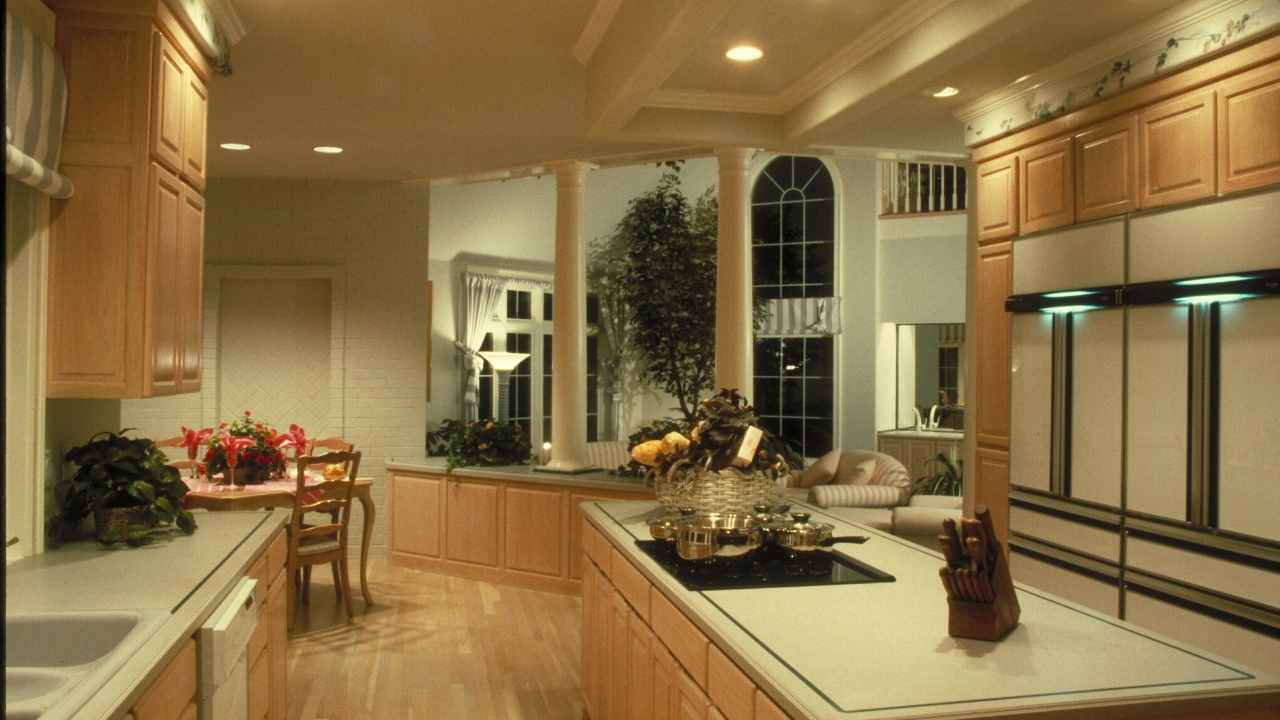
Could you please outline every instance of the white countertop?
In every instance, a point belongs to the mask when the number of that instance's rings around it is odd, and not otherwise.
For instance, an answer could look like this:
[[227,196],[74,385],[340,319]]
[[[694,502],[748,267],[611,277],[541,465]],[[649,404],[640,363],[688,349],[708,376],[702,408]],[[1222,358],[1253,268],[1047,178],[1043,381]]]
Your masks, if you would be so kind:
[[691,592],[634,545],[636,539],[649,539],[645,515],[657,505],[651,502],[591,502],[582,504],[590,521],[766,693],[795,717],[822,719],[847,718],[1006,717],[1030,711],[1080,713],[1083,708],[1099,708],[1162,700],[1176,703],[1240,694],[1269,694],[1271,703],[1280,701],[1280,679],[1106,616],[1035,589],[1018,585],[1023,623],[1000,643],[951,638],[947,633],[947,606],[938,573],[943,561],[939,554],[893,536],[843,522],[811,507],[814,518],[836,525],[836,534],[870,534],[868,543],[843,552],[896,577],[892,583]]
[[178,533],[141,548],[107,548],[93,541],[78,542],[12,563],[6,569],[6,613],[88,610],[137,610],[167,614],[133,655],[94,694],[75,714],[76,720],[110,720],[128,710],[159,671],[227,595],[265,545],[288,520],[290,510],[277,509],[273,511],[215,512],[195,511],[198,529],[191,537]]
[[415,456],[411,457],[392,457],[385,460],[385,468],[390,471],[425,472],[450,475],[461,478],[501,480],[533,484],[577,487],[640,492],[648,490],[642,478],[615,476],[603,471],[595,471],[577,474],[568,474],[536,471],[531,465],[519,465],[484,467],[474,466],[457,468],[448,472],[446,458],[438,457]]

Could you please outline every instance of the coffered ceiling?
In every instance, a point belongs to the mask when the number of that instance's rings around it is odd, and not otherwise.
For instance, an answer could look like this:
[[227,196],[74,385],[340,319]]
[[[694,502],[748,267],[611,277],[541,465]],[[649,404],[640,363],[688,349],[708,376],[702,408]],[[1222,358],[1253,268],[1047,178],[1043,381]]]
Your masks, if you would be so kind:
[[[233,74],[211,83],[210,174],[222,176],[430,179],[466,177],[569,158],[622,162],[726,144],[820,152],[963,154],[962,130],[956,109],[1180,4],[1174,0],[615,0],[390,0],[354,5],[333,0],[234,0],[248,35],[232,50]],[[728,47],[745,42],[762,48],[765,57],[754,63],[736,64],[723,57]],[[958,96],[940,101],[926,92],[946,84],[961,88]],[[253,150],[237,153],[218,149],[220,142],[248,142]],[[343,154],[325,157],[311,151],[315,145],[341,145]],[[1214,0],[1184,0],[1183,5],[1203,5]]]

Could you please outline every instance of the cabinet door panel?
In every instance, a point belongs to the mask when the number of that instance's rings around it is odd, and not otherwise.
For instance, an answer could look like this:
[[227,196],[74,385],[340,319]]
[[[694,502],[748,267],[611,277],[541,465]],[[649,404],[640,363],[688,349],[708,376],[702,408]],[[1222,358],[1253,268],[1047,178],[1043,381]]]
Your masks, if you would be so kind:
[[569,573],[571,578],[582,578],[583,566],[583,551],[584,525],[588,522],[581,513],[580,503],[593,500],[608,501],[608,497],[574,493],[570,493],[570,506],[569,511],[571,519],[569,525]]
[[173,172],[180,172],[183,166],[183,137],[185,118],[186,73],[184,60],[168,39],[158,32],[153,32],[154,57],[153,70],[153,113],[151,127],[151,151],[155,158]]
[[652,643],[653,671],[652,682],[653,688],[652,716],[653,720],[674,720],[676,699],[676,682],[679,671],[675,660],[661,643],[656,641]]
[[975,502],[989,508],[994,527],[1002,542],[1007,539],[1009,523],[1008,491],[1010,482],[1009,471],[1009,457],[1006,451],[980,447],[976,449]]
[[1003,305],[1010,292],[1012,278],[1011,243],[1002,243],[980,248],[976,276],[976,318],[977,398],[976,435],[979,443],[1002,448],[1008,448],[1010,429],[1010,317]]
[[1224,193],[1250,189],[1280,182],[1280,62],[1273,63],[1221,84],[1218,90],[1218,126],[1217,130],[1218,176],[1219,189]]
[[708,670],[707,693],[709,699],[726,720],[751,720],[754,716],[754,697],[756,689],[751,680],[727,657],[714,646],[711,646],[708,658]]
[[630,681],[628,691],[628,718],[642,718],[648,720],[654,716],[654,666],[652,652],[654,636],[643,620],[633,611],[629,616],[629,643]]
[[393,498],[391,509],[392,551],[435,557],[440,556],[442,531],[441,523],[444,500],[442,494],[445,480],[438,478],[393,475],[391,479]]
[[1015,154],[980,164],[977,168],[977,208],[978,242],[993,241],[1018,234],[1018,162]]
[[200,190],[204,190],[206,173],[208,91],[202,80],[193,72],[187,72],[183,102],[183,128],[182,177],[194,187]]
[[676,684],[676,709],[675,716],[677,720],[707,720],[711,704],[706,696],[687,673],[679,672]]
[[1081,222],[1131,212],[1138,208],[1138,146],[1137,115],[1130,115],[1090,128],[1075,137],[1076,174],[1076,221]]
[[1125,591],[1126,621],[1148,628],[1181,641],[1242,662],[1265,672],[1274,673],[1280,672],[1280,641],[1204,614],[1177,606],[1129,587]]
[[268,609],[270,628],[270,638],[268,648],[268,655],[270,663],[270,710],[269,717],[273,720],[288,720],[288,599],[287,595],[289,584],[286,569],[280,569],[272,583],[268,598]]
[[563,533],[566,494],[560,490],[508,487],[505,492],[506,541],[506,564],[508,568],[556,577],[562,576],[565,562],[566,540]]
[[1146,109],[1139,115],[1140,149],[1140,205],[1145,208],[1189,201],[1211,196],[1216,192],[1215,143],[1214,133],[1215,117],[1214,92],[1210,90],[1185,95]]
[[588,568],[583,576],[582,599],[581,662],[582,690],[586,716],[592,718],[599,718],[603,716],[598,705],[596,692],[598,668],[595,661],[595,648],[597,641],[594,619],[598,600],[594,568]]
[[1118,585],[1102,581],[1094,576],[1072,571],[1056,564],[1051,564],[1014,549],[1009,554],[1010,570],[1015,580],[1053,593],[1072,601],[1114,617],[1119,617],[1119,605],[1120,591]]
[[1071,137],[1047,142],[1022,151],[1019,155],[1019,232],[1025,234],[1074,223],[1075,194],[1073,148]]
[[205,206],[203,196],[189,188],[184,188],[180,229],[179,256],[175,274],[179,285],[178,313],[180,385],[183,392],[192,392],[200,389],[202,373],[203,337],[203,258]]
[[472,482],[449,482],[447,493],[447,517],[446,554],[449,559],[496,567],[499,563],[500,502],[501,487],[494,485]]
[[1051,489],[1051,452],[1053,381],[1053,315],[1038,313],[1028,313],[1012,316],[1011,409],[1010,464],[1012,482],[1019,486],[1047,492]]
[[630,671],[630,639],[629,618],[632,614],[626,602],[616,590],[611,588],[611,606],[609,627],[611,651],[609,659],[610,676],[609,683],[609,718],[627,718],[629,703]]
[[878,451],[883,454],[888,455],[896,459],[904,465],[907,465],[907,458],[904,452],[904,441],[896,438],[880,438],[878,441]]
[[149,369],[146,394],[172,393],[178,390],[180,369],[180,329],[179,324],[181,292],[178,270],[182,227],[184,216],[183,185],[177,177],[153,162],[149,206],[147,276],[148,325],[145,346],[149,355]]
[[910,476],[913,481],[926,476],[931,468],[931,461],[936,454],[934,443],[928,440],[912,439],[908,441],[908,460],[907,467],[909,468]]

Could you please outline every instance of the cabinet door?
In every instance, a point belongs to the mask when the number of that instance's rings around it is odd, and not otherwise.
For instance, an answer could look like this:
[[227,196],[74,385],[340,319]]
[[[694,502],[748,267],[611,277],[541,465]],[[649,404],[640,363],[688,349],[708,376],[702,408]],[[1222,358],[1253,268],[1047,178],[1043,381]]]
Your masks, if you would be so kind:
[[192,392],[200,390],[202,375],[203,336],[203,255],[205,205],[204,198],[198,193],[188,187],[183,189],[183,202],[181,207],[180,232],[176,273],[179,295],[177,307],[178,314],[180,385],[181,392]]
[[1016,154],[978,164],[976,182],[978,239],[980,243],[1009,237],[1018,234],[1018,184],[1017,179],[1018,167]]
[[1010,428],[1010,317],[1003,305],[1011,291],[1012,275],[1011,242],[980,248],[977,261],[976,284],[977,301],[975,311],[977,335],[976,339],[977,377],[976,399],[977,403],[975,425],[978,443],[1001,448],[1008,448]]
[[626,719],[629,705],[628,690],[630,683],[630,655],[629,650],[630,640],[629,617],[633,614],[624,598],[614,589],[610,587],[611,599],[611,610],[608,631],[610,635],[609,679],[608,688],[610,711],[608,717]]
[[454,481],[449,483],[447,493],[447,509],[446,554],[448,559],[495,567],[499,565],[499,544],[501,501],[501,487],[483,483]]
[[628,692],[628,718],[649,720],[654,715],[654,685],[653,680],[654,668],[652,649],[655,639],[647,625],[634,611],[628,615],[629,627],[629,646],[630,680]]
[[444,501],[442,492],[445,481],[441,478],[400,475],[392,475],[391,530],[392,551],[432,557],[440,557],[442,532],[441,523]]
[[1139,115],[1140,149],[1140,205],[1147,208],[1189,201],[1211,196],[1216,192],[1215,169],[1215,114],[1214,91],[1205,90],[1178,97],[1146,109]]
[[1135,113],[1087,129],[1075,137],[1076,178],[1076,221],[1080,222],[1132,212],[1138,208],[1138,121]]
[[598,600],[594,568],[588,568],[583,578],[582,597],[582,619],[580,660],[581,664],[582,689],[585,714],[588,718],[603,718],[598,705],[596,692],[598,667],[595,662],[595,653],[596,637],[594,619]]
[[194,640],[187,640],[182,648],[147,689],[132,710],[132,714],[135,720],[172,720],[181,716],[197,694],[197,671],[196,644]]
[[182,286],[178,273],[182,225],[184,219],[182,182],[176,176],[153,162],[150,180],[146,283],[147,287],[147,322],[144,346],[148,358],[145,394],[150,395],[173,393],[179,391],[180,357],[180,332],[179,323]]
[[1219,191],[1225,193],[1250,189],[1280,182],[1280,62],[1273,63],[1225,82],[1218,88],[1217,149]]
[[883,454],[888,455],[896,459],[905,465],[908,463],[904,450],[904,441],[896,438],[878,438],[878,451]]
[[1074,223],[1074,146],[1071,137],[1046,142],[1022,151],[1019,155],[1019,232],[1025,234]]
[[270,628],[268,651],[270,678],[270,706],[269,717],[273,720],[288,720],[288,590],[289,582],[287,569],[280,569],[272,583],[268,596],[267,606]]
[[197,189],[204,191],[206,175],[208,90],[197,73],[187,70],[183,103],[183,143],[181,172],[183,179]]
[[908,451],[909,455],[907,465],[913,481],[924,477],[929,473],[932,459],[936,454],[935,447],[932,441],[920,439],[913,439],[908,441]]
[[675,716],[676,720],[707,720],[711,704],[707,697],[688,674],[681,671],[678,675],[676,686],[676,703]]
[[558,489],[551,490],[525,487],[508,487],[505,491],[505,555],[507,568],[554,577],[561,577],[565,571],[567,543],[565,533],[567,526],[564,518],[567,493]]
[[680,671],[675,660],[663,645],[655,639],[651,646],[653,670],[652,679],[652,720],[674,720],[677,694],[676,683]]
[[248,680],[248,698],[247,703],[248,709],[247,720],[267,720],[270,716],[270,701],[271,695],[269,665],[269,661],[250,668]]
[[582,502],[594,500],[606,501],[612,499],[604,496],[574,493],[570,492],[569,501],[569,546],[568,550],[569,562],[569,578],[582,578],[583,568],[583,546],[584,524],[588,522],[583,515],[579,506]]
[[184,112],[186,88],[186,63],[177,50],[165,36],[157,31],[153,33],[153,55],[152,92],[153,110],[151,126],[151,151],[155,159],[174,172],[180,172],[183,166],[183,152]]
[[1008,529],[1009,453],[1002,450],[979,447],[976,449],[975,498],[976,504],[985,505],[989,508],[994,527],[1002,542],[1007,541]]

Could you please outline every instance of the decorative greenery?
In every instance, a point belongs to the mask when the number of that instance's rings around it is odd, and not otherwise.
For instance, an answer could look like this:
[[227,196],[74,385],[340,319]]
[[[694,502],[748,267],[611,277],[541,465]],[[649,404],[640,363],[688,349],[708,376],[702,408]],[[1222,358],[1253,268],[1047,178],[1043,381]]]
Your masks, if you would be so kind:
[[623,408],[628,406],[640,390],[636,371],[641,358],[639,346],[634,340],[634,322],[626,300],[631,280],[627,249],[621,235],[616,233],[606,238],[599,238],[592,242],[587,267],[587,285],[598,299],[600,310],[600,328],[604,343],[600,353],[601,381],[606,394],[620,396]]
[[203,459],[207,473],[211,475],[228,470],[228,447],[235,448],[237,462],[236,467],[255,469],[260,476],[274,476],[283,473],[286,464],[282,447],[291,443],[295,436],[305,437],[301,428],[295,425],[291,427],[290,433],[282,434],[268,423],[252,416],[252,412],[247,410],[230,423],[220,422],[216,432],[209,435]]
[[[637,446],[643,443],[656,440],[661,440],[671,432],[686,433],[690,429],[687,422],[674,418],[659,418],[642,426],[628,436],[628,443],[627,448],[629,453]],[[648,468],[633,458],[625,465],[619,466],[613,474],[638,477],[645,474]]]
[[958,460],[954,462],[945,453],[940,453],[931,459],[930,463],[936,467],[934,474],[917,479],[913,485],[913,494],[947,495],[958,496],[962,494],[963,488],[963,461]]
[[104,432],[94,436],[85,444],[72,449],[66,455],[66,460],[76,466],[76,473],[58,487],[63,500],[61,512],[50,520],[48,529],[51,540],[55,543],[74,538],[83,519],[96,511],[115,509],[133,509],[131,522],[122,536],[100,535],[99,539],[108,544],[123,541],[132,546],[144,544],[151,539],[151,526],[173,524],[189,535],[197,529],[194,517],[189,511],[181,509],[182,500],[188,490],[176,469],[167,465],[167,459],[151,439],[126,437],[126,429],[118,433]]
[[491,466],[525,464],[531,456],[531,443],[523,425],[515,422],[501,423],[490,420],[464,421],[448,419],[443,421],[439,429],[428,435],[427,447],[429,453],[446,455],[449,470],[466,466]]

